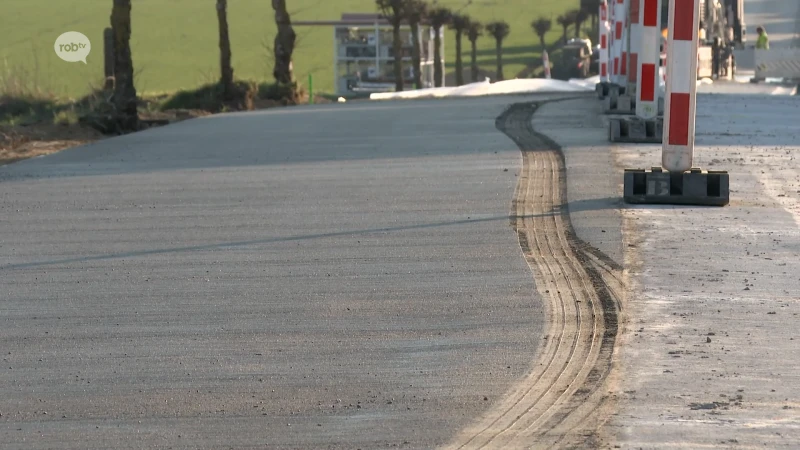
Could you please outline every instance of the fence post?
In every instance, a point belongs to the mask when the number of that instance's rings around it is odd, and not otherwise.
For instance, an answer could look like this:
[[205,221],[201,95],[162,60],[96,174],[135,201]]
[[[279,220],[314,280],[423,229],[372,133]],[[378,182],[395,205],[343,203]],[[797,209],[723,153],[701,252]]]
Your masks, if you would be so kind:
[[310,73],[309,72],[308,78],[309,94],[308,92],[309,98],[309,104],[313,104],[314,102],[313,78],[313,75]]

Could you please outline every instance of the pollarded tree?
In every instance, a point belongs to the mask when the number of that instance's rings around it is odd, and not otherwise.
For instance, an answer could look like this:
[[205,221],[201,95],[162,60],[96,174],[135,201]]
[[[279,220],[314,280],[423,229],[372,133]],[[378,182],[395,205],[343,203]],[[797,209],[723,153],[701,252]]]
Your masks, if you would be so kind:
[[470,19],[468,15],[453,14],[449,25],[450,29],[455,30],[456,58],[455,62],[456,80],[456,85],[460,86],[464,84],[463,75],[462,48],[462,38],[463,34],[470,24]]
[[393,34],[394,71],[395,83],[395,90],[399,92],[403,90],[402,51],[401,26],[406,14],[407,0],[376,0],[376,4],[385,19],[386,18],[392,26]]
[[551,30],[552,26],[552,21],[548,18],[541,17],[531,22],[531,26],[534,31],[540,40],[540,44],[543,50],[547,50],[546,49],[545,35]]
[[504,39],[510,34],[510,26],[504,21],[498,21],[487,24],[486,27],[487,32],[495,39],[496,43],[497,72],[496,76],[498,82],[504,80],[503,71],[503,61],[502,63],[503,51],[502,46]]
[[434,31],[434,87],[441,87],[443,84],[444,74],[441,51],[441,29],[451,21],[452,13],[450,9],[442,7],[438,7],[429,11],[428,16],[428,20]]
[[556,18],[556,22],[562,27],[563,33],[562,37],[565,44],[568,37],[568,29],[572,22],[572,18],[567,14],[561,15]]
[[471,21],[466,31],[467,37],[471,44],[471,78],[472,82],[478,81],[477,51],[477,40],[482,35],[483,25],[476,21]]
[[427,12],[427,4],[421,0],[406,0],[407,2],[405,11],[406,15],[405,19],[408,23],[412,34],[412,54],[413,78],[416,89],[422,88],[421,67],[421,49],[419,28],[420,24],[426,16]]
[[592,30],[596,29],[598,25],[597,22],[598,21],[599,9],[601,1],[599,0],[580,0],[580,8],[586,12],[588,17],[592,19],[591,26]]
[[286,0],[272,0],[272,4],[277,31],[274,41],[274,62],[273,75],[279,88],[290,88],[291,101],[296,101],[296,94],[294,80],[292,70],[292,58],[296,40],[296,34],[291,23],[291,19],[286,7]]
[[139,127],[137,104],[137,94],[134,84],[134,72],[130,45],[131,27],[131,0],[114,0],[110,19],[114,38],[114,72],[115,80],[113,100],[115,112],[114,117],[114,126],[118,132],[128,132],[137,131]]
[[573,16],[575,27],[575,38],[580,38],[581,27],[584,22],[589,19],[589,15],[586,10],[582,9],[578,9],[570,12]]
[[216,5],[219,28],[219,40],[221,76],[220,81],[223,92],[223,97],[228,99],[232,97],[234,89],[233,80],[233,69],[231,63],[231,50],[227,17],[227,0],[217,0]]

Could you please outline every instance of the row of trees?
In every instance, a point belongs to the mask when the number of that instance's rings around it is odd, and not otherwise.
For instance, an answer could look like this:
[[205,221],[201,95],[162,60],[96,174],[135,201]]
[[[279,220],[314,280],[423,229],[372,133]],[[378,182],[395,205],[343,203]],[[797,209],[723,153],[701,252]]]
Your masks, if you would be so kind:
[[[137,104],[137,94],[134,84],[134,68],[130,45],[131,29],[131,0],[113,0],[111,18],[111,26],[113,38],[113,94],[110,101],[113,111],[109,114],[107,128],[122,132],[137,131],[139,127]],[[271,0],[277,31],[274,39],[273,52],[274,56],[273,75],[279,91],[287,93],[290,101],[295,101],[296,86],[292,71],[292,57],[295,47],[296,37],[286,5],[286,0]],[[234,71],[231,61],[232,56],[227,15],[228,0],[215,0],[219,32],[220,68],[220,102],[233,101],[236,97],[242,95],[234,80]]]
[[[456,53],[456,84],[463,84],[462,40],[465,35],[471,45],[471,80],[477,81],[479,74],[477,63],[477,41],[485,32],[495,40],[497,65],[496,80],[503,80],[502,45],[511,30],[507,22],[499,21],[483,24],[467,15],[454,12],[447,8],[431,6],[424,0],[376,0],[376,5],[393,27],[394,43],[396,91],[403,91],[402,58],[400,28],[405,22],[410,26],[413,38],[412,63],[414,67],[414,82],[417,87],[421,87],[419,28],[423,24],[431,26],[435,30],[434,49],[434,72],[435,86],[441,86],[444,78],[440,37],[443,26],[455,31]],[[130,46],[131,28],[131,0],[112,0],[111,24],[113,39],[113,69],[114,83],[112,100],[113,112],[111,119],[114,128],[121,132],[138,130],[137,95],[134,83],[134,70]],[[273,47],[274,60],[273,74],[277,87],[295,100],[296,86],[292,71],[292,57],[295,47],[296,37],[285,0],[271,0],[277,30]],[[228,101],[240,94],[235,83],[227,15],[228,0],[215,0],[219,28],[220,74],[221,101]],[[557,17],[556,22],[563,27],[563,37],[566,41],[569,25],[575,25],[575,36],[579,37],[581,24],[592,17],[595,25],[600,0],[581,0],[581,8]],[[538,36],[541,44],[545,48],[545,36],[553,26],[550,18],[539,18],[530,24]]]
[[421,75],[421,59],[419,37],[419,26],[424,25],[430,26],[434,31],[434,86],[439,87],[443,84],[444,70],[441,51],[441,30],[446,27],[455,31],[456,55],[455,68],[456,84],[463,85],[462,39],[465,35],[471,44],[471,79],[476,82],[478,77],[477,58],[477,40],[485,31],[495,39],[497,51],[497,77],[502,80],[502,42],[509,35],[510,27],[506,22],[500,21],[484,24],[472,19],[468,15],[456,13],[445,7],[438,6],[433,7],[423,0],[376,0],[376,4],[383,16],[393,27],[395,89],[401,92],[404,88],[402,72],[401,27],[408,23],[412,36],[412,61],[415,86],[419,88],[422,84]]
[[[382,15],[393,27],[394,67],[395,89],[400,92],[404,87],[402,72],[401,27],[408,23],[412,36],[412,61],[415,87],[421,87],[421,61],[419,37],[419,25],[429,25],[434,31],[434,84],[437,88],[443,84],[444,71],[442,61],[440,36],[443,26],[455,31],[455,47],[456,51],[455,68],[456,85],[463,85],[462,39],[466,36],[471,45],[470,59],[471,67],[470,73],[473,82],[478,80],[479,72],[477,64],[477,40],[486,33],[495,40],[496,52],[496,80],[503,80],[503,42],[510,33],[510,25],[504,21],[495,21],[484,24],[465,14],[461,14],[440,6],[433,7],[423,0],[375,0],[378,8]],[[563,40],[568,40],[568,28],[574,25],[575,37],[580,37],[581,25],[591,18],[594,25],[596,22],[600,0],[581,0],[581,8],[570,11],[556,18],[556,22],[563,28]],[[546,46],[544,37],[552,28],[553,24],[550,18],[540,17],[532,22],[531,27],[538,37],[543,50]]]

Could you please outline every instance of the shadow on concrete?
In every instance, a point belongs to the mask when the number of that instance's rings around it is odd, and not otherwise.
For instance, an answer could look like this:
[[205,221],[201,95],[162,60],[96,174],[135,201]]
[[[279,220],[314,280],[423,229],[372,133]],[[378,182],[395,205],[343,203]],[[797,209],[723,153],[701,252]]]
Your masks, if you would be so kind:
[[589,211],[620,209],[624,204],[621,197],[602,197],[604,198],[589,199],[573,201],[563,205],[569,213],[573,213]]
[[45,261],[11,264],[0,266],[0,271],[6,270],[25,269],[64,264],[79,263],[148,256],[167,254],[209,251],[248,246],[331,238],[338,237],[364,235],[375,233],[390,233],[441,227],[445,227],[497,221],[510,221],[521,218],[531,218],[552,216],[559,212],[555,211],[545,214],[518,216],[513,215],[437,222],[422,224],[375,228],[289,236],[226,242],[221,242],[203,245],[174,247],[90,256],[81,256]]

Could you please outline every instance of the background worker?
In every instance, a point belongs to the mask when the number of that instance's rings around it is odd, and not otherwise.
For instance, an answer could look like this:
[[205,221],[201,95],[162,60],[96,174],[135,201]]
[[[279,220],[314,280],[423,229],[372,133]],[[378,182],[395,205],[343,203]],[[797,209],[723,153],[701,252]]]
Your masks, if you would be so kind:
[[756,49],[769,49],[769,38],[766,31],[764,27],[758,26],[756,30],[758,36],[756,44]]

